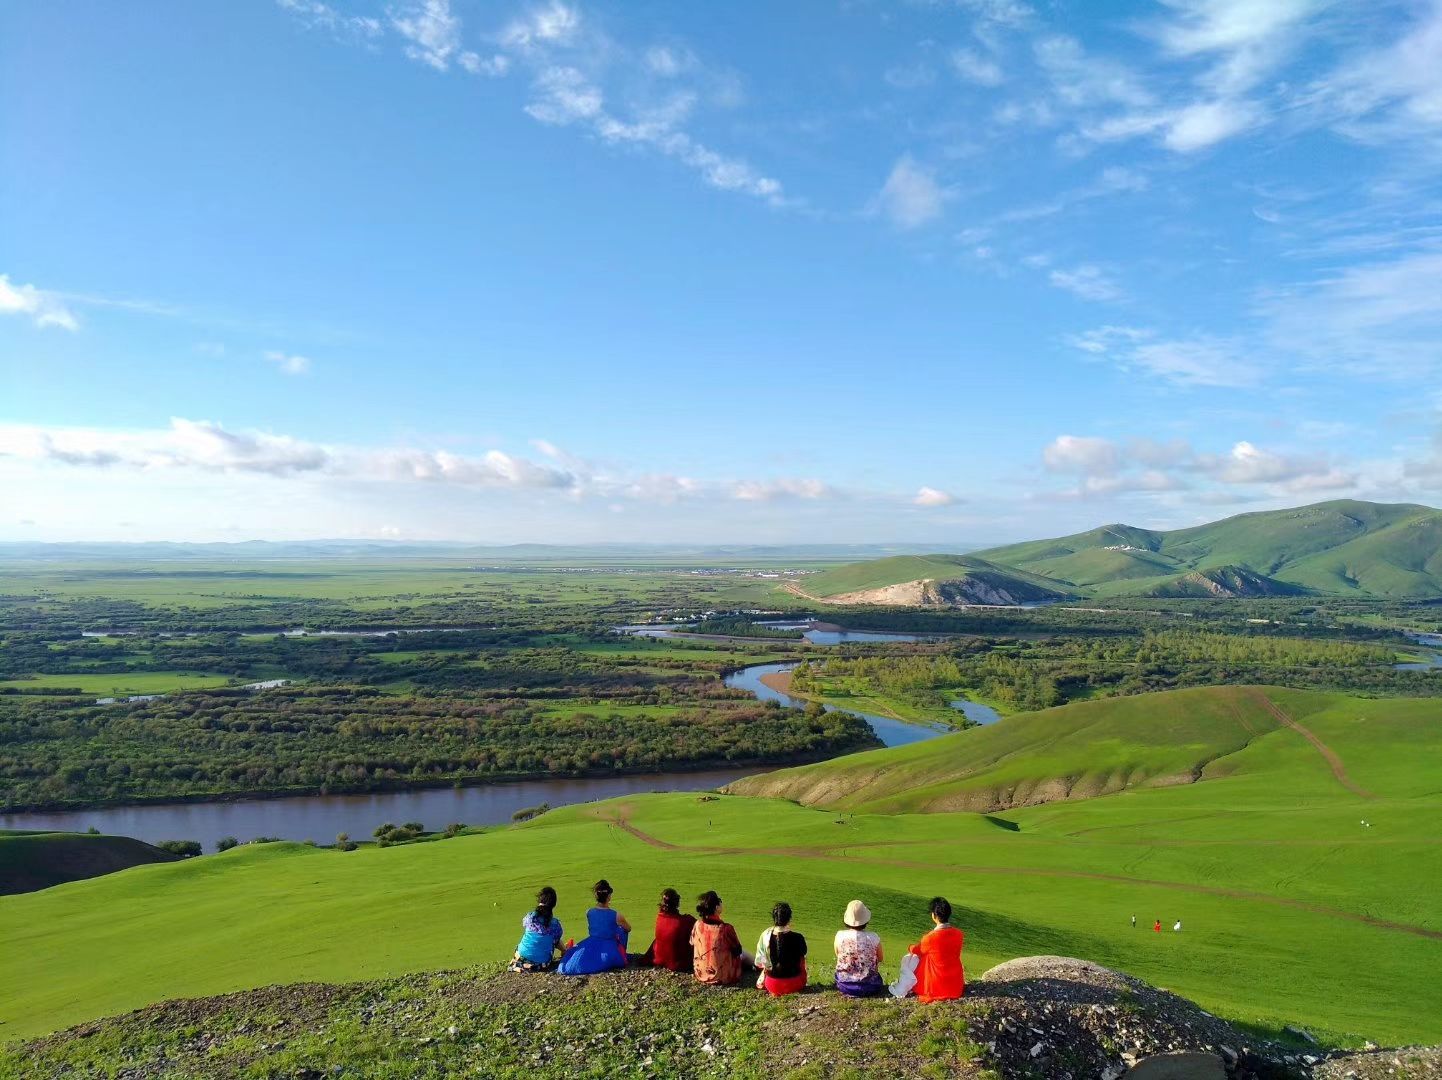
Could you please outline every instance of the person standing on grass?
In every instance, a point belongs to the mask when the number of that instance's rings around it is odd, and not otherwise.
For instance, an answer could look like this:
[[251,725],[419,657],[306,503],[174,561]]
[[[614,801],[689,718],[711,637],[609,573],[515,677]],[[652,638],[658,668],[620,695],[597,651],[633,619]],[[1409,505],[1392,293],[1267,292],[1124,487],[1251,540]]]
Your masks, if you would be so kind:
[[626,949],[631,928],[628,921],[609,906],[613,890],[608,881],[601,878],[593,887],[596,904],[587,913],[588,936],[575,946],[566,950],[559,969],[562,975],[584,975],[622,968],[626,965]]
[[838,991],[847,997],[866,997],[885,992],[886,986],[879,970],[884,958],[880,936],[867,929],[873,915],[861,900],[853,900],[848,904],[843,917],[843,928],[835,934],[834,951],[836,959],[835,984]]
[[706,985],[733,986],[740,982],[744,968],[751,965],[752,959],[744,953],[735,929],[732,925],[723,921],[724,903],[715,890],[709,890],[699,896],[696,908],[699,919],[693,927],[691,938],[694,974],[697,981]]
[[555,967],[555,951],[560,948],[563,937],[562,923],[553,914],[557,901],[557,894],[553,887],[542,887],[537,894],[535,908],[522,919],[523,934],[511,961],[510,970],[521,972],[549,971]]
[[680,895],[675,889],[667,888],[662,891],[655,926],[655,937],[646,955],[652,964],[672,971],[690,973],[693,967],[693,956],[691,937],[696,920],[692,915],[679,912]]
[[1154,924],[1154,932],[1160,933],[1162,929],[1161,923],[1160,919],[1157,919]]
[[903,997],[912,992],[922,1002],[960,999],[966,990],[961,954],[964,946],[964,933],[950,924],[952,907],[944,897],[934,897],[929,905],[934,928],[922,937],[921,942],[910,947],[908,957],[903,960],[901,976],[891,990],[894,996]]
[[803,935],[791,929],[792,909],[787,902],[777,902],[771,912],[773,925],[761,934],[755,954],[756,963],[761,970],[757,985],[773,996],[783,996],[801,991],[807,983],[807,969],[806,964],[807,944]]
[[1133,914],[1131,917],[1131,924],[1132,928],[1136,928],[1136,916]]

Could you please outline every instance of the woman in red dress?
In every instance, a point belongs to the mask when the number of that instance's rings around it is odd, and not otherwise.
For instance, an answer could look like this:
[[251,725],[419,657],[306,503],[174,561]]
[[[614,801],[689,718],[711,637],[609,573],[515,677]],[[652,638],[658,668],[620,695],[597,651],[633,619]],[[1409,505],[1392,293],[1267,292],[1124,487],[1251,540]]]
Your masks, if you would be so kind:
[[677,972],[691,973],[693,969],[692,931],[696,921],[692,915],[679,912],[680,895],[676,890],[669,888],[663,890],[655,923],[655,938],[646,955],[653,965]]

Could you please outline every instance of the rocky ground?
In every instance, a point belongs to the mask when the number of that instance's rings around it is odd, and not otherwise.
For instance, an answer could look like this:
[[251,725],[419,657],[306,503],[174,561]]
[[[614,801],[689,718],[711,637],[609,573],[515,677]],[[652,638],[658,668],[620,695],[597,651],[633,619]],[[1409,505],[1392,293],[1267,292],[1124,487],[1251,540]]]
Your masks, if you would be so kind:
[[1442,1058],[1435,1049],[1330,1054],[1297,1032],[1295,1045],[1259,1043],[1180,997],[1084,961],[1057,957],[1030,957],[1003,964],[971,982],[963,1002],[928,1005],[883,1000],[849,1001],[822,987],[774,1001],[752,988],[706,989],[687,977],[643,969],[577,979],[473,969],[338,986],[305,984],[161,1004],[0,1051],[0,1077],[134,1080],[225,1077],[325,1080],[332,1077],[637,1077],[766,1077],[770,1080],[883,1077],[1120,1078],[1319,1078],[1442,1077]]

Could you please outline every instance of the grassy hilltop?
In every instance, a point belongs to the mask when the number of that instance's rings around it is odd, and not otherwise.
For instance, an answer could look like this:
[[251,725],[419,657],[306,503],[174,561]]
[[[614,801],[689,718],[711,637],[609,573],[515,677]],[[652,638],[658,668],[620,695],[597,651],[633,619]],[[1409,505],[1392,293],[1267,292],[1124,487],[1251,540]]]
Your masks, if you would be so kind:
[[[1285,510],[1250,513],[1191,528],[1161,532],[1116,523],[1069,536],[987,549],[964,556],[936,555],[894,557],[835,568],[804,581],[804,588],[814,597],[835,601],[869,602],[859,592],[889,589],[924,580],[939,586],[980,575],[1015,583],[1017,588],[1094,597],[1131,596],[1181,597],[1278,596],[1307,593],[1373,598],[1429,598],[1442,596],[1442,511],[1419,505],[1340,500]],[[870,602],[914,603],[877,597]],[[1039,594],[1017,599],[1045,599]]]
[[[924,929],[927,897],[947,894],[966,932],[969,971],[1031,953],[1080,955],[1182,993],[1223,1017],[1269,1028],[1296,1022],[1342,1042],[1442,1042],[1442,987],[1430,975],[1442,962],[1442,897],[1423,884],[1439,879],[1442,718],[1414,702],[1236,688],[1206,707],[1180,709],[1184,694],[1121,699],[1010,719],[1019,740],[1009,754],[983,728],[914,748],[844,758],[826,768],[868,771],[876,795],[850,814],[764,797],[681,795],[641,796],[555,811],[525,825],[437,842],[345,853],[295,844],[246,845],[223,854],[136,869],[0,900],[8,947],[0,953],[0,1031],[11,1040],[158,1001],[303,980],[337,982],[502,960],[514,946],[519,918],[539,884],[555,885],[568,932],[580,927],[589,882],[604,874],[616,885],[618,907],[644,927],[660,887],[719,888],[745,943],[753,942],[774,899],[788,899],[817,947],[813,976],[824,980],[829,938],[848,899],[865,897],[892,958]],[[971,783],[1014,782],[1013,760],[1048,728],[1056,735],[1048,752],[1035,746],[1033,776],[1124,770],[1145,782],[1112,796],[1050,803],[991,813],[915,813]],[[1200,763],[1199,782],[1145,787]],[[1147,925],[1181,918],[1184,933],[1152,934]],[[1281,707],[1292,723],[1277,721],[1264,701]]]

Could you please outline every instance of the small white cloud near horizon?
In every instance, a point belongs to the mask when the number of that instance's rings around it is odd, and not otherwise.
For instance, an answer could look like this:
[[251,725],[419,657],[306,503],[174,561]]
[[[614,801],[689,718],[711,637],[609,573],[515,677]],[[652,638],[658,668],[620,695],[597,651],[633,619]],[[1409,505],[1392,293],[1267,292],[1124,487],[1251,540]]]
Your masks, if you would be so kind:
[[955,497],[946,491],[927,486],[921,486],[912,500],[914,505],[931,508],[951,505],[956,501]]
[[918,163],[907,153],[896,161],[875,200],[875,207],[897,226],[908,231],[940,217],[947,194],[937,181],[933,172]]
[[272,364],[281,372],[286,375],[295,376],[306,374],[311,370],[312,360],[306,356],[298,355],[272,350],[264,354],[266,360]]
[[732,490],[732,497],[740,501],[771,501],[779,499],[792,499],[815,500],[833,496],[836,492],[822,481],[815,479],[782,478],[768,481],[745,481],[735,484]]
[[26,316],[39,329],[55,327],[74,332],[79,329],[79,321],[57,295],[38,288],[31,284],[12,284],[7,274],[0,274],[0,314]]

